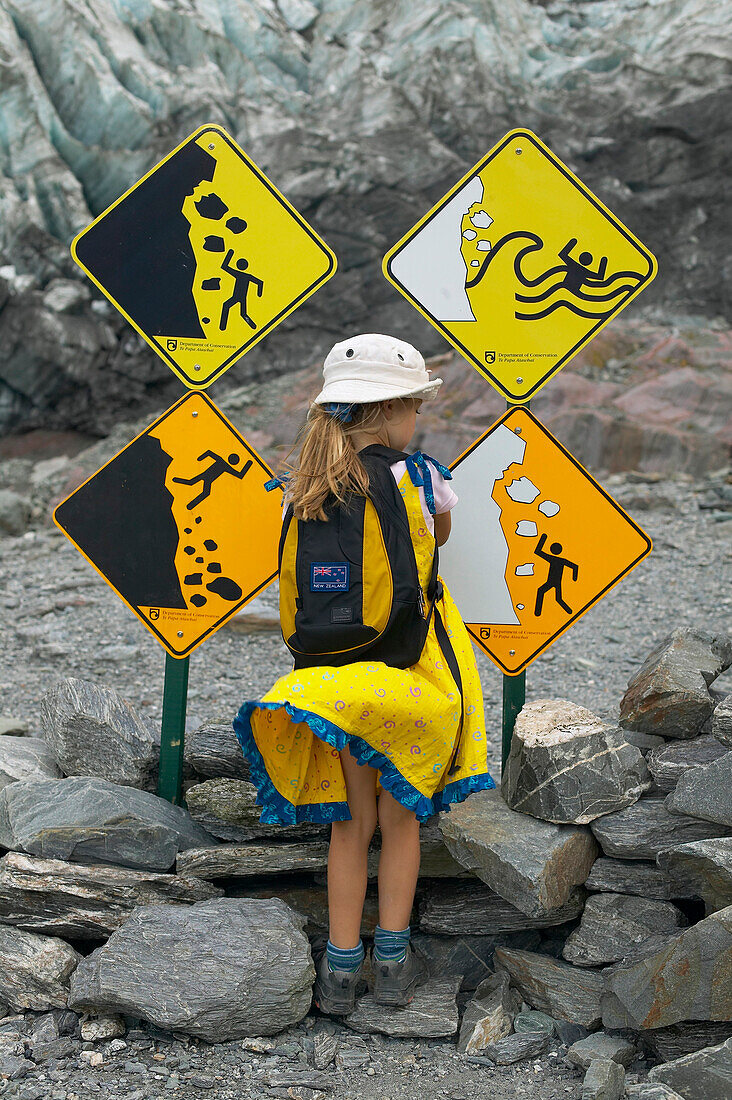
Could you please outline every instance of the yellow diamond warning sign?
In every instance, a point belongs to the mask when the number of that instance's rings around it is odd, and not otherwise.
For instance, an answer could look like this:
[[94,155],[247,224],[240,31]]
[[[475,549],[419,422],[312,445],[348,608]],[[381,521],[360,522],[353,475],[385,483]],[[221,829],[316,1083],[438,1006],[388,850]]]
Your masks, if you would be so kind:
[[651,551],[651,540],[620,506],[527,409],[513,408],[496,421],[451,467],[460,505],[453,513],[451,537],[440,553],[441,571],[474,640],[507,675],[517,675]]
[[516,130],[509,133],[461,180],[384,257],[384,274],[501,393],[514,402],[525,402],[651,281],[656,272],[656,259],[589,189],[529,130]]
[[72,244],[72,255],[84,271],[188,387],[204,389],[335,273],[335,254],[221,127],[205,126],[196,131],[80,233]]
[[204,394],[188,393],[57,507],[53,520],[174,658],[185,657],[276,577],[282,503],[282,491],[267,492],[265,486],[273,472]]

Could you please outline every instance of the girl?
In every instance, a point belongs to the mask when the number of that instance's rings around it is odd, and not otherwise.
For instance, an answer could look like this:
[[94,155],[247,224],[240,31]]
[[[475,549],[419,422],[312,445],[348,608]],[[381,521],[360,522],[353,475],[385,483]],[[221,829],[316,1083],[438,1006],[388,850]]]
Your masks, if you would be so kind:
[[[328,864],[329,936],[325,949],[316,954],[315,1002],[323,1012],[340,1015],[352,1011],[365,957],[360,932],[367,882],[367,854],[377,823],[382,836],[378,874],[379,916],[373,947],[374,997],[379,1004],[405,1005],[428,974],[423,957],[409,946],[410,924],[420,860],[419,823],[472,793],[495,785],[487,769],[482,693],[470,641],[454,603],[443,586],[435,602],[419,662],[405,669],[363,659],[347,665],[300,668],[280,678],[262,700],[245,702],[233,724],[257,788],[263,823],[332,822]],[[286,499],[298,520],[326,519],[327,501],[344,501],[348,494],[369,495],[368,474],[358,452],[376,444],[403,452],[413,434],[421,401],[434,398],[443,381],[430,379],[421,354],[409,344],[385,335],[367,334],[336,344],[324,362],[324,385],[310,409],[299,460],[286,483]],[[419,453],[390,466],[406,509],[421,587],[427,594],[435,547],[448,540],[451,510],[457,501],[447,470]]]

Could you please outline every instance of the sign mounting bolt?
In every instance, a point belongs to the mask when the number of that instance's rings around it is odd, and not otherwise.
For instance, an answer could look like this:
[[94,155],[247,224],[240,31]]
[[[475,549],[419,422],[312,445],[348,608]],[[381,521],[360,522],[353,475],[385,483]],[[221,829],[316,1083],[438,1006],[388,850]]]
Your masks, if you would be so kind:
[[192,417],[195,418],[199,416],[198,411],[193,411],[192,413]]
[[521,147],[517,147],[515,150],[516,155],[521,155],[523,151]]
[[178,637],[181,638],[183,637],[183,631],[178,631],[177,634]]
[[213,150],[215,148],[215,144],[212,142],[208,144],[208,146],[209,150]]
[[513,649],[509,651],[510,655],[511,656],[515,656],[515,649],[514,651]]
[[522,434],[522,428],[520,427],[518,427],[514,429],[514,430],[516,434]]
[[194,369],[195,371],[199,371],[202,369],[200,364],[196,364],[194,365]]
[[517,377],[515,381],[519,384],[523,383],[523,377]]

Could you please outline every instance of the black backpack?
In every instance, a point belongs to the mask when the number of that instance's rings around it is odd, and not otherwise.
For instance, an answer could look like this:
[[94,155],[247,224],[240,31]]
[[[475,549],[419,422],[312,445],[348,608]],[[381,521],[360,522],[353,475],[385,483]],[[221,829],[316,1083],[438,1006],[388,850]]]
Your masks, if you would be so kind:
[[283,638],[298,668],[321,665],[339,666],[366,659],[405,669],[419,660],[427,635],[434,604],[439,595],[437,546],[425,600],[420,583],[405,504],[389,466],[408,457],[406,453],[373,444],[358,453],[369,474],[369,497],[351,494],[343,505],[334,500],[326,504],[327,520],[295,520],[291,504],[286,510],[279,546],[280,594],[280,616]]

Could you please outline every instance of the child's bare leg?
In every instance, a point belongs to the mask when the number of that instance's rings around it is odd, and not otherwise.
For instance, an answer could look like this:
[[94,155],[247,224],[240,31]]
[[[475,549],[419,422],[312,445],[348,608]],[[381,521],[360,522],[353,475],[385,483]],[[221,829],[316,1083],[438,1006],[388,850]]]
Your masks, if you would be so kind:
[[379,923],[382,928],[392,930],[402,930],[408,927],[414,900],[420,862],[419,823],[414,815],[383,789],[378,799],[378,820],[382,837],[378,876],[379,900]]
[[332,823],[328,863],[329,938],[333,945],[345,950],[358,945],[367,883],[367,862],[369,845],[377,824],[376,787],[376,771],[371,766],[359,766],[347,747],[340,754],[347,790],[347,798],[352,820]]

